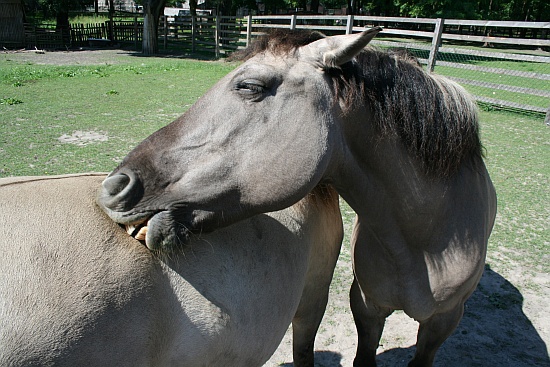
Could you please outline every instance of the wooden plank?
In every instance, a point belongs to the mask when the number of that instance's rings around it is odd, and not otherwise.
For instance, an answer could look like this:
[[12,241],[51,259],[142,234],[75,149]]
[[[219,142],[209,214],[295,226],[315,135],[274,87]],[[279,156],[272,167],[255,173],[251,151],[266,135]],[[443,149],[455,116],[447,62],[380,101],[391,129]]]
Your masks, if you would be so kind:
[[375,22],[383,22],[404,23],[427,24],[435,24],[437,19],[423,18],[412,18],[390,17],[364,16],[355,16],[355,20],[361,20]]
[[538,96],[550,98],[550,91],[541,90],[529,88],[514,86],[493,83],[480,81],[469,79],[447,76],[447,78],[451,79],[461,84],[466,84],[481,87],[513,92]]
[[440,66],[444,66],[461,69],[491,73],[521,77],[543,80],[550,80],[550,74],[543,74],[539,73],[514,70],[495,68],[482,67],[474,65],[456,63],[441,61],[437,61],[436,65]]
[[480,96],[474,95],[475,100],[477,101],[503,107],[509,107],[522,110],[526,110],[543,113],[547,113],[547,108],[529,105],[517,103],[515,102],[507,101],[496,99]]
[[479,56],[484,57],[518,61],[524,61],[544,63],[550,63],[550,57],[545,56],[541,56],[522,54],[508,53],[485,51],[475,50],[460,48],[441,47],[438,52],[444,53]]
[[438,17],[435,29],[433,35],[432,44],[430,49],[430,53],[427,66],[427,69],[429,73],[433,72],[436,60],[439,47],[440,46],[443,29],[444,21]]
[[[252,24],[252,27],[255,28],[289,28],[289,25],[279,24]],[[302,27],[307,28],[304,26],[299,26]],[[312,27],[314,27],[313,25]]]
[[382,32],[382,34],[392,34],[409,36],[420,37],[428,38],[432,39],[434,32],[416,31],[404,30],[400,29],[396,29],[384,28]]
[[550,40],[540,39],[509,38],[497,37],[480,36],[466,35],[459,35],[444,33],[443,35],[443,39],[450,40],[456,40],[468,42],[492,43],[499,44],[527,45],[530,46],[550,46]]
[[216,45],[216,43],[215,42],[203,41],[197,39],[195,42],[196,44],[210,46],[215,47]]
[[281,15],[277,16],[254,16],[253,19],[256,20],[256,19],[263,20],[271,20],[278,19],[276,20],[282,19],[286,19],[290,20],[292,17],[292,15]]
[[[339,31],[343,31],[345,32],[347,28],[346,26],[330,26],[310,25],[297,25],[296,28],[298,29],[302,29],[321,30]],[[365,28],[361,29],[364,30],[364,29]]]
[[246,47],[248,47],[250,45],[252,33],[252,17],[250,14],[247,19],[246,38]]
[[487,27],[519,28],[539,28],[550,29],[550,22],[532,22],[510,21],[503,21],[481,20],[468,20],[450,19],[446,19],[445,22],[448,25],[472,26]]
[[342,20],[342,21],[346,20],[348,16],[346,15],[320,15],[322,16],[316,15],[298,15],[298,19],[303,20],[331,20],[333,21],[338,20]]
[[348,15],[348,16],[346,20],[346,34],[351,34],[353,33],[353,29],[354,17],[353,15]]
[[292,15],[290,25],[290,29],[292,30],[296,29],[297,21],[297,17],[296,15]]
[[426,44],[422,44],[411,42],[401,42],[387,41],[374,39],[374,40],[370,42],[370,44],[393,48],[417,49],[420,50],[430,50],[431,48],[432,47]]

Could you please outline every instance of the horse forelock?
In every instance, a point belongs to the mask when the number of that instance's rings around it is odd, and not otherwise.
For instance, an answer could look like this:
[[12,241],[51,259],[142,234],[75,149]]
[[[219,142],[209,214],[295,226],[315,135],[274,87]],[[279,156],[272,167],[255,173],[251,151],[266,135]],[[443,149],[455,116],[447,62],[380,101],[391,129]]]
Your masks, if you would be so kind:
[[245,61],[258,54],[268,51],[276,55],[286,55],[291,53],[301,47],[325,37],[322,33],[315,31],[292,30],[275,28],[273,29],[269,29],[266,34],[262,35],[252,42],[250,46],[243,50],[240,50],[232,54],[229,59],[232,61]]

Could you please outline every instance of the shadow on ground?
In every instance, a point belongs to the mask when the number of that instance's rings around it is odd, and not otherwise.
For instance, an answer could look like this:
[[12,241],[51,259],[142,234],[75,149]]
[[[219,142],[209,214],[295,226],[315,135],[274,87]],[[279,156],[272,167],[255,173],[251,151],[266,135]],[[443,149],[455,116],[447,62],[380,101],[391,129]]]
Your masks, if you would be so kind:
[[[341,354],[329,351],[316,351],[315,354],[315,367],[344,367],[341,363],[342,358]],[[291,367],[295,365],[292,363],[285,363],[280,365],[280,367]]]
[[[444,367],[487,367],[492,366],[507,367],[550,366],[547,346],[522,310],[524,299],[519,290],[503,277],[487,267],[477,289],[467,302],[463,319],[455,332],[443,345],[437,353],[435,366]],[[378,356],[379,367],[405,366],[414,354],[414,347],[408,348],[397,348],[386,351]]]
[[[499,274],[487,267],[478,287],[466,304],[464,317],[456,331],[443,345],[438,352],[435,363],[435,367],[489,367],[493,366],[506,367],[550,367],[550,360],[547,347],[545,343],[523,311],[523,304],[524,298],[517,288]],[[378,355],[377,360],[379,367],[405,367],[414,354],[414,347],[390,349]],[[341,367],[341,355],[331,352],[317,352],[315,356],[316,360],[315,367]],[[288,367],[293,364],[283,364]]]

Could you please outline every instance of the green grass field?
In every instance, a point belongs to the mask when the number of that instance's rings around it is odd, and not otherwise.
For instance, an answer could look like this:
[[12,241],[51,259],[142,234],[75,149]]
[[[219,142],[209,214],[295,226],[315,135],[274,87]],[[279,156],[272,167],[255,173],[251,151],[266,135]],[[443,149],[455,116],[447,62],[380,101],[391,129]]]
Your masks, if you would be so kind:
[[[79,65],[63,66],[35,64],[17,54],[0,54],[0,177],[24,175],[48,175],[75,172],[112,170],[131,148],[154,131],[167,124],[181,114],[211,86],[236,66],[225,62],[210,62],[164,58],[143,58],[123,54],[113,56],[112,62],[104,62],[100,65]],[[510,113],[481,111],[482,140],[487,150],[487,164],[498,192],[499,204],[497,221],[490,243],[488,261],[494,270],[509,269],[519,265],[528,271],[546,273],[550,271],[549,241],[550,195],[550,131],[541,117]],[[353,212],[343,203],[344,222],[349,230],[353,219]],[[79,136],[91,132],[102,138],[95,140],[78,140]],[[67,142],[67,137],[74,137],[79,145]]]

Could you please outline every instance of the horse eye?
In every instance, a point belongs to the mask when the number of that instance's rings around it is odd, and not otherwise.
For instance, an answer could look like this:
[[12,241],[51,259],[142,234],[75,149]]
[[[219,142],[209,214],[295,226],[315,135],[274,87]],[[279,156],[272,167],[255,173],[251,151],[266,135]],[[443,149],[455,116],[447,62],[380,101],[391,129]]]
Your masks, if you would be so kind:
[[239,82],[236,86],[236,90],[242,93],[249,94],[258,94],[263,93],[265,92],[267,88],[264,84],[259,81],[253,80],[246,80]]

